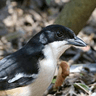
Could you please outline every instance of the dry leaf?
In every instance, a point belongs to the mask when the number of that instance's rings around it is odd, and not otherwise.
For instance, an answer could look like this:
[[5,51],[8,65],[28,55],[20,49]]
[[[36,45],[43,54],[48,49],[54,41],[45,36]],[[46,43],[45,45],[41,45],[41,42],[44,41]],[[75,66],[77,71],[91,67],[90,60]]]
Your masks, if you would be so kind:
[[67,62],[63,61],[62,61],[59,67],[58,73],[54,87],[55,88],[57,88],[62,85],[62,84],[65,79],[69,74],[69,66]]

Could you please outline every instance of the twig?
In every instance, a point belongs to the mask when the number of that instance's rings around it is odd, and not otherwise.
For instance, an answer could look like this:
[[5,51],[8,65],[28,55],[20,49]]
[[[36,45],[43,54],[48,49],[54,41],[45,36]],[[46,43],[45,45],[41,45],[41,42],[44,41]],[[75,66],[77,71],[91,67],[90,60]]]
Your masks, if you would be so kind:
[[79,50],[79,51],[72,59],[68,61],[69,66],[70,66],[82,56],[83,51],[81,50]]

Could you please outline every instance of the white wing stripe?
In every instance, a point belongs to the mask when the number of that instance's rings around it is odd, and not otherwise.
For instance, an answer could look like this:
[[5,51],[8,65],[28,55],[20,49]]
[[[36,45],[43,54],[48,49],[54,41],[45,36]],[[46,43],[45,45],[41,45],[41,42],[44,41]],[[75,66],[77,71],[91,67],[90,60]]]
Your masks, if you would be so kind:
[[2,78],[0,78],[0,80],[4,80],[7,79],[7,76],[6,76]]
[[9,80],[8,83],[11,83],[23,77],[31,77],[36,78],[37,76],[37,74],[28,75],[23,73],[18,73],[20,74],[16,74],[15,77]]

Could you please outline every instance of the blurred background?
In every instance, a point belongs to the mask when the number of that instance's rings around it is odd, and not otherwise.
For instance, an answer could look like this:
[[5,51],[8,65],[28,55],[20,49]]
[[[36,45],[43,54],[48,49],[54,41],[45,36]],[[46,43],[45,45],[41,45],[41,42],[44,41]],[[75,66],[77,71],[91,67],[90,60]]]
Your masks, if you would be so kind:
[[[31,38],[36,34],[44,27],[51,24],[58,23],[56,24],[61,24],[72,29],[81,38],[89,45],[85,48],[79,48],[72,47],[65,52],[60,58],[60,62],[59,60],[58,65],[63,61],[67,61],[70,66],[70,74],[59,88],[54,91],[51,86],[51,91],[49,90],[50,88],[45,92],[45,96],[96,96],[96,11],[95,7],[92,6],[93,2],[90,3],[90,0],[87,0],[87,4],[89,2],[91,6],[89,7],[83,2],[79,4],[79,0],[30,0],[0,0],[0,60],[6,56],[16,51],[24,46],[28,41]],[[75,9],[78,9],[78,7],[82,11],[77,11],[81,14],[76,13]],[[71,8],[74,8],[74,12],[71,11]],[[58,72],[55,74],[55,78],[57,76]],[[69,14],[64,14],[63,12],[65,12]],[[96,0],[93,0],[95,3],[96,4]],[[68,16],[72,17],[73,18],[68,18]],[[70,4],[70,7],[68,7],[68,4]],[[61,23],[65,21],[65,24]],[[56,82],[52,82],[53,85]],[[83,19],[82,15],[82,13],[84,17],[85,16]],[[76,17],[78,18],[76,20],[75,16]],[[87,21],[85,23],[84,19],[85,20]],[[82,17],[81,19],[78,17]],[[62,12],[63,13],[63,17],[62,14]],[[55,80],[57,79],[52,79]]]

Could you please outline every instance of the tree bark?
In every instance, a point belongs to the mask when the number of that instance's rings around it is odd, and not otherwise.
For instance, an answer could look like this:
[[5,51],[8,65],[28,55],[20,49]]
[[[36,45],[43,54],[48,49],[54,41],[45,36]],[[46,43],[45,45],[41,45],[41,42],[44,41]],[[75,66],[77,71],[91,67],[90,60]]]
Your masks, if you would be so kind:
[[60,14],[57,18],[55,22],[55,24],[60,24],[70,28],[76,33],[74,34],[78,34],[79,32],[86,23],[86,22],[90,16],[93,10],[95,9],[96,5],[96,0],[72,0],[68,3],[67,3],[63,9]]

